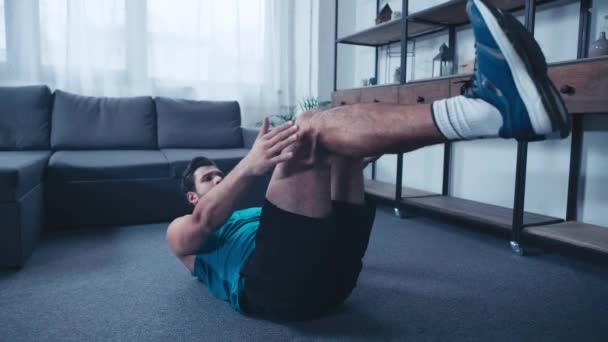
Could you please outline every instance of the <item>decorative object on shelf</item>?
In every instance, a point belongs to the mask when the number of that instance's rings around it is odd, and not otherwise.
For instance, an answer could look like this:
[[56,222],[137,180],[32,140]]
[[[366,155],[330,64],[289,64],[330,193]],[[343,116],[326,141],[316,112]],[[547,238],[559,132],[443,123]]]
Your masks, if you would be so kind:
[[439,76],[444,76],[452,74],[453,53],[452,49],[448,47],[444,42],[439,49],[439,53],[433,58],[432,73],[432,77]]
[[365,78],[363,79],[362,80],[362,85],[363,87],[367,87],[369,84],[369,79]]
[[369,80],[369,84],[370,86],[374,86],[377,85],[377,78],[375,77],[371,77]]
[[589,49],[589,54],[588,52],[589,57],[596,57],[606,55],[608,55],[608,41],[606,38],[606,32],[602,32],[601,31],[600,36],[597,40],[592,43]]
[[401,77],[401,68],[400,66],[396,68],[393,77],[393,82],[396,83],[400,83]]
[[393,44],[381,48],[385,50],[385,61],[384,65],[385,69],[384,71],[383,78],[380,78],[381,82],[388,83],[390,82],[399,83],[399,79],[394,79],[395,68],[400,68],[401,58],[401,47],[399,43]]
[[392,10],[389,5],[390,4],[386,4],[382,9],[378,15],[375,20],[376,25],[386,22],[391,20],[393,11]]
[[608,41],[606,38],[606,32],[608,29],[608,15],[604,15],[604,30],[600,34],[599,38],[590,45],[588,53],[588,57],[596,57],[606,55],[608,55]]

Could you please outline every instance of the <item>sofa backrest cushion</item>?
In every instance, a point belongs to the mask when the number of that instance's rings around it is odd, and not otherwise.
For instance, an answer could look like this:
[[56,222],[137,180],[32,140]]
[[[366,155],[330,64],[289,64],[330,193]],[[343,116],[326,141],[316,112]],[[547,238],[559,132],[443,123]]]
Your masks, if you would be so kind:
[[158,143],[160,148],[239,148],[243,146],[243,140],[241,130],[241,119],[239,103],[235,101],[197,101],[157,97],[155,101],[158,115]]
[[88,149],[157,149],[156,124],[156,115],[153,101],[151,97],[132,97],[118,98],[81,96],[57,90],[55,94],[52,119],[51,145],[53,149],[67,149],[71,150]]
[[0,150],[44,150],[50,148],[50,129],[52,98],[51,93],[49,88],[45,86],[28,86],[24,87],[0,87]]

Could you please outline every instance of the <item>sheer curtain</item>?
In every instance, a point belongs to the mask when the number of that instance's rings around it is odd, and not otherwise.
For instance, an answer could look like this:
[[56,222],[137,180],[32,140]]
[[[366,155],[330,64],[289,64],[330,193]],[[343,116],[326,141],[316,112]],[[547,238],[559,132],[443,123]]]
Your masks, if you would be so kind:
[[275,114],[284,106],[294,104],[294,63],[293,24],[294,0],[26,0],[0,0],[6,23],[0,23],[0,85],[42,84],[85,95],[106,96],[150,95],[212,100],[238,100],[242,106],[244,124],[252,124],[264,115]]
[[6,37],[5,20],[4,11],[5,13],[4,6],[4,0],[0,0],[0,66],[6,63]]

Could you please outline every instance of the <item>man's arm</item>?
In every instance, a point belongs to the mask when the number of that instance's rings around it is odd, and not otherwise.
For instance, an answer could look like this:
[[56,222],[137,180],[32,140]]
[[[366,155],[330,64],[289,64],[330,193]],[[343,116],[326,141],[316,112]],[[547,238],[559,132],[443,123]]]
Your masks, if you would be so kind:
[[297,127],[290,122],[268,132],[268,120],[266,119],[251,150],[219,184],[214,187],[198,202],[191,215],[178,218],[171,223],[167,231],[167,239],[174,253],[184,261],[183,257],[196,253],[207,238],[217,230],[225,222],[235,209],[235,205],[255,176],[262,175],[269,171],[277,164],[293,158],[293,153],[282,151],[298,140]]

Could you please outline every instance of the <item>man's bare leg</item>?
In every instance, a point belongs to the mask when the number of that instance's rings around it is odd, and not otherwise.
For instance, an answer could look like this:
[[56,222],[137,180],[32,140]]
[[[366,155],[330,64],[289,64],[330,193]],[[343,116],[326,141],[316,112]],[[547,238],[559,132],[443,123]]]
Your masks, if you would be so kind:
[[[327,153],[322,148],[315,146],[309,136],[303,135],[295,148],[290,148],[298,157],[277,165],[274,171],[267,191],[266,198],[277,207],[293,213],[315,218],[324,218],[330,216],[332,207],[331,199],[330,164]],[[301,159],[307,159],[308,163],[302,163]]]
[[331,165],[331,197],[332,201],[337,201],[360,205],[364,204],[364,188],[363,173],[364,163],[363,158],[351,157],[337,155],[333,155],[330,157]]
[[430,105],[357,104],[349,106],[337,107],[310,115],[303,114],[298,123],[301,127],[302,134],[308,134],[331,153],[345,156],[358,157],[363,157],[388,153],[405,153],[426,146],[446,142],[447,140],[438,130],[433,121]]
[[363,266],[363,259],[367,249],[375,216],[375,204],[371,201],[365,199],[363,175],[363,169],[366,163],[362,158],[356,158],[337,155],[332,155],[331,162],[331,192],[333,204],[333,214],[335,227],[338,234],[335,252],[336,267],[335,271],[337,288],[334,299],[336,304],[344,302],[350,295],[356,286]]
[[[352,203],[363,203],[362,157],[394,152],[406,152],[428,145],[445,142],[446,140],[434,125],[429,105],[421,105],[411,106],[375,104],[340,107],[322,111],[308,111],[299,116],[296,122],[299,128],[300,142],[291,148],[297,157],[276,166],[267,193],[267,199],[280,208],[290,212],[311,217],[327,217],[331,212],[332,192],[335,199],[344,199]],[[341,182],[331,183],[331,160],[334,155],[342,156],[334,165],[335,175],[339,174],[359,163]]]
[[571,129],[571,119],[558,91],[548,76],[546,60],[540,47],[526,28],[509,13],[504,13],[485,0],[469,0],[466,7],[475,37],[476,49],[476,71],[463,89],[463,95],[435,101],[431,104],[412,106],[392,104],[359,104],[334,108],[315,116],[309,123],[310,128],[321,144],[332,153],[357,157],[387,153],[404,153],[420,147],[444,142],[448,139],[453,140],[501,137],[529,141],[567,137]]

